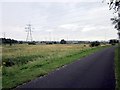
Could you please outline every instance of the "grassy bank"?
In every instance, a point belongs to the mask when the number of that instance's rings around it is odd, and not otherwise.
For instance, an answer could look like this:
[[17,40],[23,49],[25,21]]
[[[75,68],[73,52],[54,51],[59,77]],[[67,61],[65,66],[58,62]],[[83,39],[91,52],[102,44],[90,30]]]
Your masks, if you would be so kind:
[[116,89],[116,90],[120,90],[120,44],[119,47],[116,48],[115,53],[115,65],[116,73],[116,77],[117,81],[115,82],[117,82]]
[[[4,46],[2,47],[3,51],[3,57],[2,78],[3,78],[2,82],[3,88],[13,88],[19,85],[36,78],[47,74],[52,71],[66,64],[68,64],[74,61],[91,54],[105,47],[102,47],[92,48],[87,45],[86,46],[82,45],[17,45],[13,46]],[[6,64],[8,60],[10,60],[15,64],[12,66],[6,66]]]
[[2,68],[0,66],[0,90],[2,89]]
[[0,90],[2,89],[2,62],[1,64],[2,60],[2,49],[1,48],[2,46],[0,44]]

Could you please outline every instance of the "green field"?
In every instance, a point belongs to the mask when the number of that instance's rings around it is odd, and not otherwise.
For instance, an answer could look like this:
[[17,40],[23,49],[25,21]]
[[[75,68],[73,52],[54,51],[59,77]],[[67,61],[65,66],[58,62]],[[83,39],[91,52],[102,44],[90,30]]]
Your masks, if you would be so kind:
[[120,90],[120,44],[119,47],[116,48],[115,53],[115,65],[116,73],[116,77],[117,81],[116,90]]
[[[3,51],[2,58],[2,64],[3,62],[2,71],[2,82],[3,88],[14,88],[19,85],[41,76],[45,75],[54,70],[57,68],[61,67],[66,64],[68,64],[74,61],[86,56],[95,52],[101,49],[107,47],[105,46],[94,48],[89,47],[89,45],[85,45],[81,44],[80,45],[76,44],[72,45],[59,45],[61,44],[55,45],[30,45],[20,44],[22,45],[4,46],[2,48],[2,53]],[[15,64],[11,66],[7,66],[7,63],[9,60],[13,62]]]

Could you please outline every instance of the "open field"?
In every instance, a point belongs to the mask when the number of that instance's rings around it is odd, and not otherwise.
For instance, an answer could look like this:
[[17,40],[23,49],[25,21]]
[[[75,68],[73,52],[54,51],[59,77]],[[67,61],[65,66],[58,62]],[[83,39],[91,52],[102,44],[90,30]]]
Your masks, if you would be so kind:
[[[89,47],[89,45],[84,46],[84,45],[64,45],[28,45],[22,44],[24,45],[7,46],[3,46],[2,48],[3,52],[3,59],[2,57],[3,66],[2,70],[3,70],[2,76],[3,78],[2,82],[3,88],[13,88],[19,85],[36,78],[37,77],[45,75],[54,70],[66,64],[68,64],[76,60],[86,56],[99,50],[105,47],[106,46],[94,48]],[[8,61],[13,61],[11,62],[15,64],[11,66],[8,66],[6,65]]]
[[120,44],[118,48],[116,48],[115,55],[115,65],[116,73],[117,85],[116,86],[117,90],[120,90]]

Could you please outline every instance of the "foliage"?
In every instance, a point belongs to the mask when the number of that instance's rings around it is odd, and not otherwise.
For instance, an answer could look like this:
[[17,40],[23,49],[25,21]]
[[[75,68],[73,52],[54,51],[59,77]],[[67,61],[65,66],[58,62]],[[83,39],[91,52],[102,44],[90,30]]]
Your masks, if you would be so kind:
[[60,44],[66,44],[66,42],[63,38],[60,42]]
[[28,45],[36,45],[36,42],[34,41],[30,42],[28,42]]
[[101,45],[100,44],[100,42],[96,41],[95,42],[91,42],[90,46],[92,47],[97,46]]
[[111,10],[112,8],[115,12],[113,13],[118,13],[116,14],[118,15],[113,18],[111,18],[112,24],[116,25],[114,27],[117,31],[118,29],[118,33],[119,39],[120,41],[120,0],[108,0],[111,1],[107,4],[109,4],[109,9]]
[[116,86],[117,90],[120,90],[120,44],[118,48],[116,48],[115,53],[115,65],[116,75],[117,85]]
[[115,45],[115,44],[119,43],[119,41],[115,39],[111,39],[109,42],[109,44]]
[[19,43],[17,42],[19,41],[12,39],[0,38],[0,44],[10,44],[10,46],[13,44]]

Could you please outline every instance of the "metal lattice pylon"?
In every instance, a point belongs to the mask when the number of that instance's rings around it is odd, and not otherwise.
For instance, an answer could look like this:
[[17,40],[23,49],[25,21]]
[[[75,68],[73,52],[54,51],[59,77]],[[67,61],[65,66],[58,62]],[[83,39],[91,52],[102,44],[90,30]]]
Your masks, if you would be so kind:
[[32,34],[32,30],[31,26],[33,26],[31,24],[27,24],[25,28],[27,32],[26,42],[27,41],[31,41],[32,42],[33,41]]

